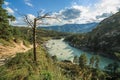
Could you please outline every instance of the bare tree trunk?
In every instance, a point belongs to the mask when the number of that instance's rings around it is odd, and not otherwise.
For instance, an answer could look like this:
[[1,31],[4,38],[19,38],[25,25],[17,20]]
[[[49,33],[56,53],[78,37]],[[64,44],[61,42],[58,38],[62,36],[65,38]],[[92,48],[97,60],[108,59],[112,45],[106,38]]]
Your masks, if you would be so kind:
[[[38,24],[37,25],[37,21],[41,21],[40,20],[42,21],[42,19],[49,18],[57,19],[53,17],[51,17],[47,14],[49,13],[47,13],[42,16],[41,17],[39,13],[38,12],[38,16],[34,18],[34,23],[33,21],[29,19],[27,15],[24,15],[24,19],[27,24],[32,27],[33,31],[33,51],[34,59],[35,63],[37,60],[36,47],[36,28]],[[38,23],[41,24],[43,23]]]
[[34,23],[33,32],[33,49],[34,59],[35,63],[37,61],[36,54],[36,21],[38,20],[34,19]]

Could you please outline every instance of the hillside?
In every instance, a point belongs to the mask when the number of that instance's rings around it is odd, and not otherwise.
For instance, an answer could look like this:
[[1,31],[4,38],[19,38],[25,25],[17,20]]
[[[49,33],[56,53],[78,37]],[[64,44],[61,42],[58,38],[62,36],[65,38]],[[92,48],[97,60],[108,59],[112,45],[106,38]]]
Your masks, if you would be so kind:
[[49,57],[46,53],[42,47],[38,47],[37,50],[37,63],[34,63],[33,61],[33,57],[32,50],[29,51],[23,54],[24,53],[19,53],[16,55],[17,56],[13,58],[8,60],[6,64],[0,67],[0,80],[58,80],[56,79],[65,80],[70,80],[66,78],[65,77],[62,73],[60,68],[56,66],[52,59],[50,58]]
[[[56,55],[51,55],[47,52],[51,48],[47,48],[45,45],[49,39],[58,39],[62,38],[62,39],[68,36],[67,40],[72,39],[68,42],[74,46],[79,48],[80,46],[85,47],[92,47],[92,44],[88,45],[90,41],[87,40],[91,38],[92,32],[90,33],[91,35],[81,34],[74,34],[70,37],[70,33],[59,32],[51,30],[47,30],[38,28],[35,31],[36,24],[37,26],[37,20],[43,20],[43,23],[44,22],[48,22],[43,18],[51,18],[46,14],[42,16],[42,11],[38,12],[38,17],[35,18],[32,14],[28,14],[30,18],[34,18],[34,23],[32,20],[28,21],[29,19],[25,16],[24,16],[28,23],[33,25],[30,26],[35,28],[26,27],[21,27],[10,25],[10,23],[15,20],[16,13],[18,8],[14,5],[16,9],[14,12],[12,6],[11,0],[10,3],[3,0],[0,0],[0,51],[0,80],[119,80],[120,78],[120,72],[119,63],[116,61],[106,65],[104,70],[100,69],[99,64],[100,63],[100,59],[98,55],[97,56],[93,56],[89,59],[87,57],[85,53],[83,53],[79,56],[72,56],[73,58],[73,62],[72,62],[68,60],[64,60],[60,61],[57,57]],[[81,26],[78,24],[67,24],[68,27],[65,27],[62,30],[65,28],[65,32],[70,32],[68,31],[77,32],[81,31],[80,32],[82,33],[91,31],[95,26],[98,23],[91,23],[89,24],[82,24]],[[21,7],[19,7],[22,11],[20,12],[24,12],[25,8],[21,4]],[[22,22],[16,19],[16,23],[20,24]],[[32,4],[27,0],[26,0],[28,5],[30,6]],[[58,44],[56,48],[61,48]],[[66,54],[65,52],[64,52],[59,55]],[[12,14],[8,13],[12,11]],[[32,48],[33,44],[34,46],[33,50]],[[59,54],[58,53],[57,50],[55,53]],[[93,49],[97,52],[98,50]],[[116,54],[119,56],[119,53]],[[40,21],[40,25],[41,23],[42,21]],[[65,48],[63,44],[62,46]],[[54,45],[54,43],[51,44]],[[18,17],[21,18],[23,17]],[[61,52],[63,51],[58,51]],[[1,64],[2,61],[2,66]]]
[[100,51],[112,54],[115,52],[120,52],[120,12],[117,13],[106,19],[101,22],[97,27],[98,28],[95,28],[92,32],[88,33],[88,42],[87,46],[90,48],[93,48],[93,50],[98,51]]
[[84,33],[92,31],[92,29],[93,29],[99,24],[97,23],[90,23],[86,24],[67,24],[59,26],[53,26],[43,27],[39,27],[47,30],[53,30],[61,32],[65,32],[78,33]]
[[120,61],[120,53],[119,55],[120,51],[120,12],[119,12],[113,15],[108,18],[107,18],[99,23],[97,27],[90,32],[86,34],[82,34],[78,35],[80,34],[70,36],[65,39],[67,41],[73,46],[79,48],[83,48],[84,46],[84,50],[86,48],[90,50],[102,53],[101,55],[108,56],[115,59],[117,57],[118,60],[118,57]]
[[[82,80],[80,79],[89,80],[87,79],[94,80],[110,80],[117,79],[119,80],[119,72],[114,72],[116,73],[109,71],[103,71],[96,68],[91,67],[84,64],[84,67],[81,63],[81,65],[74,64],[66,60],[67,61],[61,61],[63,62],[57,61],[57,60],[54,56],[50,57],[51,56],[47,53],[45,48],[42,47],[44,46],[40,46],[38,47],[37,48],[37,60],[36,64],[33,60],[33,55],[32,51],[34,50],[29,50],[28,52],[22,53],[16,53],[18,54],[14,57],[7,60],[6,61],[5,65],[1,66],[0,67],[0,80]],[[106,69],[110,70],[109,67]],[[114,67],[114,64],[111,65]],[[84,58],[83,62],[85,60]],[[84,53],[83,55],[85,56]],[[109,74],[110,73],[112,74]]]
[[[19,52],[25,52],[29,50],[32,48],[32,45],[29,44],[26,44],[26,41],[20,41],[19,43],[17,42],[12,41],[12,42],[6,42],[6,41],[2,40],[2,42],[4,42],[4,43],[1,43],[1,40],[0,43],[1,45],[0,45],[0,66],[3,65],[6,59],[10,58],[10,57],[14,57],[16,55],[16,53],[19,53]],[[5,44],[6,43],[6,44]]]

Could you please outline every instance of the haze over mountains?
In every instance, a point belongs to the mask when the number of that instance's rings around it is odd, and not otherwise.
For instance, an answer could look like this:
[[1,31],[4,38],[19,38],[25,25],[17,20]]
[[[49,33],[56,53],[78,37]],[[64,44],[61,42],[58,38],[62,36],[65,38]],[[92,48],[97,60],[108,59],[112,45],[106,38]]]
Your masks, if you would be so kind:
[[[72,45],[75,47],[79,48],[84,47],[86,47],[95,52],[100,52],[100,54],[110,56],[108,57],[112,56],[110,57],[116,57],[114,58],[120,60],[120,53],[119,55],[120,51],[120,12],[117,13],[105,19],[98,24],[97,27],[90,32],[88,33],[85,34],[87,35],[80,35],[82,34],[73,35],[65,39],[67,41]],[[105,54],[102,54],[103,53]]]
[[92,31],[95,27],[96,29],[96,26],[99,24],[97,23],[94,22],[94,23],[80,24],[67,24],[59,26],[55,26],[43,27],[38,27],[41,28],[48,30],[53,30],[62,32],[66,32],[77,33],[84,33]]

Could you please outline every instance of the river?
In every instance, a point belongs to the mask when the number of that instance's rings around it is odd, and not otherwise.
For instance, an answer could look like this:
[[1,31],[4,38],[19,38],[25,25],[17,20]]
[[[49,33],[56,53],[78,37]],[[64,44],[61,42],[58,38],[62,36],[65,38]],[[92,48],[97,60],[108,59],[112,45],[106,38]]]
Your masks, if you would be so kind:
[[[48,53],[52,56],[56,55],[59,61],[60,60],[68,60],[73,61],[74,56],[78,56],[78,58],[81,54],[85,53],[88,59],[89,59],[95,54],[89,53],[91,52],[86,52],[76,48],[70,46],[70,45],[63,41],[63,39],[51,39],[53,40],[49,40],[46,44],[47,50],[48,48]],[[102,56],[99,56],[100,61],[99,66],[101,69],[104,69],[104,67],[113,62],[115,62],[113,60]]]

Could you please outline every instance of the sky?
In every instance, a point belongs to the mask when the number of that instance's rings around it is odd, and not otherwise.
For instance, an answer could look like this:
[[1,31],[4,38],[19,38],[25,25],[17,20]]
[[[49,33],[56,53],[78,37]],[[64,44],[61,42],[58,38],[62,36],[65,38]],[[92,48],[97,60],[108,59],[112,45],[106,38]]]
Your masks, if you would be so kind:
[[54,19],[47,19],[43,22],[50,24],[48,25],[55,25],[72,24],[83,24],[95,22],[99,22],[108,17],[120,11],[120,0],[51,0],[53,1],[49,0],[5,0],[4,3],[3,8],[7,10],[10,15],[14,15],[16,17],[16,21],[10,23],[13,25],[22,26],[26,25],[23,19],[23,16],[19,15],[21,14],[26,15],[28,16],[30,20],[32,20],[37,16],[37,12],[41,11],[41,15],[45,14],[46,13],[50,13],[50,16],[56,17],[61,21],[58,21]]

